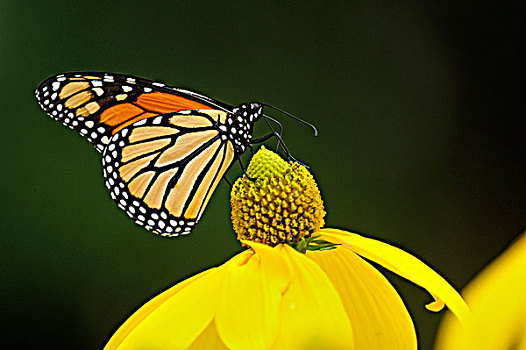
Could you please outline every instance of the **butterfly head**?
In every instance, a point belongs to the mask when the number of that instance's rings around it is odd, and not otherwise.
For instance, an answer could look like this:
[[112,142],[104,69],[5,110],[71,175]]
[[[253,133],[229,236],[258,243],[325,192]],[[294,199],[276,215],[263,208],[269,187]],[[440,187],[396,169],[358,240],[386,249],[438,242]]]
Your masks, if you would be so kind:
[[235,150],[238,154],[242,154],[250,143],[252,138],[253,126],[256,121],[262,116],[262,105],[256,102],[245,103],[234,108],[227,122],[228,126],[228,133],[234,145]]

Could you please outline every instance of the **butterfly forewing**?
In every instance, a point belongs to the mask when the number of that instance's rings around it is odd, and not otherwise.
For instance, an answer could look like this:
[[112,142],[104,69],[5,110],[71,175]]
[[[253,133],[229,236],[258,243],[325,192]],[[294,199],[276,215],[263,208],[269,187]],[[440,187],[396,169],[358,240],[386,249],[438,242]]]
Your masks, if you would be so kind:
[[166,236],[173,236],[189,233],[198,221],[219,181],[232,162],[235,153],[232,144],[217,127],[225,122],[227,113],[216,110],[197,110],[195,111],[182,111],[143,119],[117,131],[112,137],[103,155],[104,176],[112,197],[121,209],[139,224],[156,233]]
[[184,110],[209,109],[219,109],[227,111],[232,107],[199,94],[182,89],[171,87],[164,84],[136,77],[109,73],[84,72],[82,73],[65,73],[50,78],[41,83],[35,92],[40,105],[49,115],[63,124],[78,131],[81,135],[85,137],[102,153],[114,134],[135,122],[162,114]]

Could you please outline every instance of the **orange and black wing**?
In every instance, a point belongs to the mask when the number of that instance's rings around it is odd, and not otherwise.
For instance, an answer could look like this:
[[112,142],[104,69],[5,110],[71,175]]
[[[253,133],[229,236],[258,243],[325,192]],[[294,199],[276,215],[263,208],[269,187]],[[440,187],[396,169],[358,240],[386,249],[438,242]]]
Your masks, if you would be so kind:
[[234,148],[227,136],[219,127],[227,120],[228,115],[225,111],[205,109],[164,114],[135,121],[127,126],[122,127],[114,133],[103,153],[103,165],[106,184],[114,201],[133,219],[139,224],[156,233],[165,236],[175,236],[189,233],[200,218],[213,192],[234,158],[235,154]]
[[148,118],[152,118],[161,114],[186,110],[209,109],[215,109],[229,112],[233,107],[197,93],[141,78],[119,74],[90,72],[79,72],[75,73],[66,73],[54,76],[41,83],[35,91],[40,106],[52,117],[70,128],[75,129],[92,143],[98,151],[103,152],[113,135],[136,122]]

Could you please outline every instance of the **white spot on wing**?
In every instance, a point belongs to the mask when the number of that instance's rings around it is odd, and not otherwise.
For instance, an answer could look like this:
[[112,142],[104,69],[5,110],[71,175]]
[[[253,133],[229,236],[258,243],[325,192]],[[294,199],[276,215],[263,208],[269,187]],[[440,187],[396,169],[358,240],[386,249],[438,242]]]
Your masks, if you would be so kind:
[[93,91],[98,95],[96,96],[100,96],[104,94],[104,90],[102,88],[98,87],[94,88],[93,87]]

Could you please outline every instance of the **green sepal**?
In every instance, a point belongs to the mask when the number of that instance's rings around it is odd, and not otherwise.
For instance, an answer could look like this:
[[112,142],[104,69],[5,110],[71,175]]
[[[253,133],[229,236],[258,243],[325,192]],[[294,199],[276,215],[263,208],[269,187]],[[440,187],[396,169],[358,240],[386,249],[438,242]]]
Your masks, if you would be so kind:
[[304,237],[295,245],[292,247],[299,252],[305,254],[307,250],[311,251],[315,251],[330,250],[335,249],[339,244],[335,244],[324,240],[318,239],[319,235],[318,236]]

